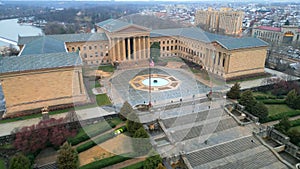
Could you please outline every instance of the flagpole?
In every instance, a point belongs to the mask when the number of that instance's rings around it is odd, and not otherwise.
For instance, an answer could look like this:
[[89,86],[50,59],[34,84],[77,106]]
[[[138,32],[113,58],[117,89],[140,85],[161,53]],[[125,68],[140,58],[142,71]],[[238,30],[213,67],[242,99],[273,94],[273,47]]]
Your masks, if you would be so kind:
[[149,108],[153,105],[151,105],[151,59],[150,57],[149,68],[149,106],[148,104]]

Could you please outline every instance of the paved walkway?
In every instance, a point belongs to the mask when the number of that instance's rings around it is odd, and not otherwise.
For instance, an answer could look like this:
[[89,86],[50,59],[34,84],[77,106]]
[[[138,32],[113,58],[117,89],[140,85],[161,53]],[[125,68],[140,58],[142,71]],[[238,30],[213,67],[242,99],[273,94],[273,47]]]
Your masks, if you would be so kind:
[[[36,118],[25,120],[13,122],[6,123],[0,124],[0,136],[3,136],[11,134],[11,132],[18,128],[21,128],[25,126],[30,126],[34,124],[38,124],[41,120],[41,116],[40,118]],[[84,120],[92,118],[100,117],[108,115],[115,114],[115,112],[108,112],[103,109],[99,107],[94,107],[96,108],[90,108],[82,110],[76,110],[77,115],[79,120]],[[64,117],[68,114],[66,113],[60,113],[62,114],[50,115],[50,118],[56,118],[56,119]]]

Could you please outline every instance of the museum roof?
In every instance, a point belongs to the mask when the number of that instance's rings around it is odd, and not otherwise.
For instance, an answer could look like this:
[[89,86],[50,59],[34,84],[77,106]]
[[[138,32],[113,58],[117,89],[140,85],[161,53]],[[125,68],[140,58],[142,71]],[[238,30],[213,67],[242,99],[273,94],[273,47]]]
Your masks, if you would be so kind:
[[21,55],[25,55],[42,54],[51,53],[66,52],[64,42],[61,41],[47,36],[39,36],[41,37],[37,38],[26,44],[20,54]]
[[133,24],[126,22],[121,21],[116,19],[109,19],[104,21],[103,21],[96,24],[98,26],[101,28],[105,29],[106,31],[113,32],[117,31],[130,25],[134,25]]
[[248,38],[236,38],[223,35],[220,35],[206,32],[199,28],[191,27],[189,28],[183,28],[165,29],[155,30],[151,31],[150,36],[150,37],[171,36],[184,37],[189,38],[195,40],[201,41],[206,43],[215,42],[219,43],[222,46],[228,50],[232,50],[245,48],[249,48],[266,46],[269,44],[268,43],[258,38],[246,37]]
[[25,36],[23,37],[19,36],[18,43],[18,45],[22,45],[30,43],[32,41],[44,36],[45,37],[53,38],[54,39],[64,42],[78,42],[95,41],[104,40],[108,40],[108,39],[105,33],[84,33],[82,34],[62,34],[52,35],[34,36]]
[[59,53],[55,53],[39,54],[30,55],[18,56],[4,57],[0,58],[0,74],[3,73],[20,72],[24,71],[37,70],[44,69],[57,68],[75,66],[80,66],[82,65],[82,61],[78,53],[70,53],[63,52]]
[[115,32],[121,30],[130,26],[133,26],[138,27],[145,30],[149,30],[151,29],[142,26],[131,23],[126,22],[116,19],[110,19],[103,21],[96,24],[96,26],[97,26],[109,32]]

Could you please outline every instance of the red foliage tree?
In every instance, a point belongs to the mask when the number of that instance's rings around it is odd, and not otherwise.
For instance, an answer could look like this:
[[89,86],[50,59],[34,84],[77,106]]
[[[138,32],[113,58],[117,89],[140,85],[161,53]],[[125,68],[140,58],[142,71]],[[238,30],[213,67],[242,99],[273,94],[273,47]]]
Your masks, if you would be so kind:
[[70,131],[65,127],[64,122],[65,122],[63,118],[59,119],[55,119],[54,118],[40,122],[36,125],[28,126],[21,129],[16,133],[16,137],[14,142],[14,146],[25,153],[31,152],[32,153],[36,152],[37,150],[45,148],[48,142],[55,146],[60,146],[67,138],[75,135],[77,133],[74,131]]

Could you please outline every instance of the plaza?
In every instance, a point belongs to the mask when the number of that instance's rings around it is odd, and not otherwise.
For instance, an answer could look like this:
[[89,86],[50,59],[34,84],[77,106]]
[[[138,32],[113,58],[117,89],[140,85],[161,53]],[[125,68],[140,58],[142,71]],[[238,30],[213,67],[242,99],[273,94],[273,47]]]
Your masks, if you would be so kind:
[[[181,99],[192,99],[194,95],[194,97],[207,94],[211,89],[210,87],[206,86],[200,82],[195,79],[192,73],[182,69],[172,69],[165,67],[156,67],[151,69],[152,74],[158,74],[163,75],[170,78],[174,77],[174,80],[179,80],[175,84],[177,85],[172,88],[171,87],[166,90],[161,90],[153,92],[151,90],[152,104],[166,103],[173,101],[173,102],[178,101]],[[141,90],[138,88],[132,86],[131,81],[140,76],[144,76],[148,77],[149,69],[147,68],[140,68],[136,69],[131,69],[118,71],[114,76],[109,79],[108,95],[111,97],[115,105],[122,105],[126,100],[133,106],[141,104],[149,103],[149,87],[145,85],[145,89]],[[175,83],[171,83],[170,86]]]

